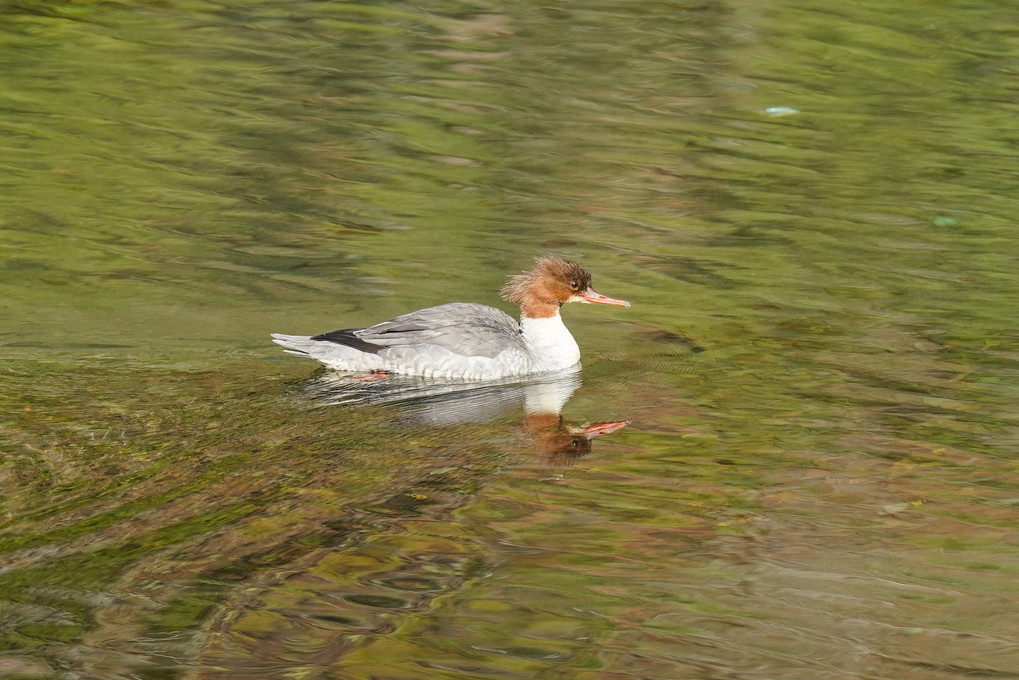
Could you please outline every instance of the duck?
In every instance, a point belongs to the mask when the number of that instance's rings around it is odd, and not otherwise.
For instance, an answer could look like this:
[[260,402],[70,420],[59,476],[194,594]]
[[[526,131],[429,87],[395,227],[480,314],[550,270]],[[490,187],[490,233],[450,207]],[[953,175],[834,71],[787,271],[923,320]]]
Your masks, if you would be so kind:
[[590,273],[575,262],[551,255],[537,257],[533,269],[511,276],[499,296],[520,308],[519,321],[500,309],[478,303],[452,302],[411,312],[365,328],[350,328],[309,336],[272,333],[272,340],[290,354],[313,359],[331,370],[384,377],[391,373],[454,380],[493,380],[579,369],[580,357],[579,346],[563,322],[560,312],[564,304],[573,302],[631,307],[629,302],[605,296],[594,290]]

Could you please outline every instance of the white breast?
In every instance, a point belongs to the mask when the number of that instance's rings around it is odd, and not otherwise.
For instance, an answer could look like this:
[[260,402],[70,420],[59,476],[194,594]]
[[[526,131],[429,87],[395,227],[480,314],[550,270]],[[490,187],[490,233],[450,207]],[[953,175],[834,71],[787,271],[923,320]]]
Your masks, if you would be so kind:
[[553,317],[532,319],[526,317],[521,319],[521,330],[524,343],[533,360],[533,372],[557,371],[576,365],[580,359],[580,353],[578,345],[564,324],[558,312]]

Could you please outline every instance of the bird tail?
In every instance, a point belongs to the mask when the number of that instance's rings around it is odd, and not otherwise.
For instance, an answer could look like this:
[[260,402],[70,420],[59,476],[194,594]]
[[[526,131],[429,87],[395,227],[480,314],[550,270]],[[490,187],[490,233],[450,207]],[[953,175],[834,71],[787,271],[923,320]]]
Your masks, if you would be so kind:
[[316,341],[312,340],[311,336],[289,335],[276,333],[272,333],[271,336],[273,342],[283,347],[289,353],[300,356],[310,356],[310,349],[320,344]]

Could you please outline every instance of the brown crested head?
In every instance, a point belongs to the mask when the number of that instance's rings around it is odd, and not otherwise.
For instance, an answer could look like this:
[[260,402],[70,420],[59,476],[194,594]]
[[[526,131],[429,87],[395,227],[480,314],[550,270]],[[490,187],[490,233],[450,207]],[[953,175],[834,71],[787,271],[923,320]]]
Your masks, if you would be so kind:
[[523,314],[531,318],[544,318],[554,316],[562,304],[573,300],[582,301],[582,295],[591,288],[591,275],[577,263],[553,256],[542,256],[537,258],[535,267],[531,270],[511,277],[500,293],[504,299],[521,307]]

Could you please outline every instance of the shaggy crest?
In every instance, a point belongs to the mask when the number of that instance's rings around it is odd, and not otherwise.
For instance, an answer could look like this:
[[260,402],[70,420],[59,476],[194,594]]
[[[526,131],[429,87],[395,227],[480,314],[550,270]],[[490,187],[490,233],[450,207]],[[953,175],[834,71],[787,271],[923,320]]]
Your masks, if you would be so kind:
[[[500,292],[501,297],[507,301],[522,307],[526,305],[553,306],[557,309],[573,295],[579,295],[591,287],[591,275],[576,263],[554,256],[546,256],[536,257],[536,265],[532,270],[512,276]],[[539,282],[545,285],[534,285]]]

